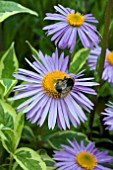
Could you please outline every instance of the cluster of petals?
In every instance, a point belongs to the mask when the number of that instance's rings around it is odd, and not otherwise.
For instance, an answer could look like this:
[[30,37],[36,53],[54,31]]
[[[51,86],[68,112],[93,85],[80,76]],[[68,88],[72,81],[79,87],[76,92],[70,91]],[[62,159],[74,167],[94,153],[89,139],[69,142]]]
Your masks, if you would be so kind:
[[[110,83],[111,84],[113,84],[113,65],[107,60],[106,56],[111,53],[110,50],[106,49],[106,53],[104,65],[104,69],[102,75],[102,79]],[[97,62],[101,53],[101,47],[97,46],[99,47],[97,47],[92,50],[91,51],[89,57],[88,55],[88,59],[87,63],[90,68],[90,70],[96,70],[96,68]]]
[[[84,145],[84,141],[81,141],[80,145],[76,140],[72,141],[71,142],[68,138],[69,146],[67,145],[61,144],[62,150],[58,151],[54,151],[53,159],[57,162],[55,165],[57,168],[57,170],[85,170],[89,168],[84,168],[84,165],[86,165],[88,166],[94,163],[94,167],[88,169],[95,170],[112,170],[111,168],[107,168],[107,167],[101,165],[104,163],[110,164],[111,161],[112,163],[112,157],[110,156],[108,156],[108,151],[99,151],[96,147],[95,149],[95,144],[92,142],[88,142],[90,143],[86,146]],[[78,162],[77,155],[81,153],[82,156],[82,152],[87,155],[88,153],[91,157],[92,159],[92,163],[90,158],[88,164],[88,158],[87,156],[81,157],[81,160],[79,160],[81,162],[81,166]],[[87,158],[86,161],[87,164],[85,164],[85,158]],[[93,159],[97,161],[95,162],[93,162]],[[80,159],[80,157],[78,158]]]
[[[40,61],[38,60],[34,57],[35,60],[32,64],[27,58],[26,60],[29,65],[35,70],[31,71],[24,69],[19,68],[17,73],[14,73],[14,77],[19,80],[23,80],[25,83],[18,85],[13,90],[19,92],[12,98],[15,100],[21,99],[23,98],[27,98],[26,101],[19,105],[17,109],[19,112],[21,109],[25,109],[23,111],[26,115],[27,119],[28,119],[33,123],[37,122],[40,126],[42,126],[48,115],[48,127],[53,129],[55,126],[56,122],[57,122],[60,129],[66,129],[66,127],[70,128],[70,122],[72,123],[74,127],[77,127],[78,123],[79,125],[81,120],[83,123],[87,118],[83,110],[83,109],[90,113],[91,108],[92,110],[93,108],[93,104],[90,99],[87,98],[85,94],[89,94],[96,95],[96,94],[95,90],[90,87],[94,86],[99,84],[95,82],[90,82],[95,78],[82,78],[83,74],[83,71],[82,71],[75,75],[72,73],[68,73],[68,65],[69,57],[64,57],[64,53],[62,52],[59,58],[58,55],[58,51],[57,48],[54,54],[53,52],[52,57],[51,57],[47,55],[44,56],[40,50],[38,54]],[[74,79],[75,83],[72,89],[68,95],[66,97],[62,98],[55,98],[51,96],[46,93],[45,92],[42,86],[42,82],[43,78],[48,72],[52,72],[56,70],[58,70],[62,73],[63,72],[67,74]]]
[[[70,25],[70,24],[67,20],[68,15],[71,13],[75,14],[75,11],[72,9],[63,7],[63,6],[59,4],[58,6],[54,6],[55,10],[59,13],[47,13],[45,19],[46,20],[60,21],[58,22],[44,27],[43,30],[47,30],[47,35],[53,35],[51,39],[51,41],[55,41],[55,45],[58,45],[59,48],[64,49],[67,47],[70,49],[70,53],[72,53],[76,44],[77,35],[77,33],[84,47],[88,48],[92,48],[97,46],[100,40],[99,39],[97,31],[96,26],[91,23],[98,23],[98,22],[92,14],[86,14],[82,17],[84,17],[84,21],[80,26],[76,26]],[[80,12],[79,14],[81,15]]]
[[104,112],[101,113],[105,116],[104,117],[103,120],[105,125],[107,126],[106,129],[109,130],[113,130],[113,102],[109,102],[109,104],[107,104],[107,109],[106,107]]

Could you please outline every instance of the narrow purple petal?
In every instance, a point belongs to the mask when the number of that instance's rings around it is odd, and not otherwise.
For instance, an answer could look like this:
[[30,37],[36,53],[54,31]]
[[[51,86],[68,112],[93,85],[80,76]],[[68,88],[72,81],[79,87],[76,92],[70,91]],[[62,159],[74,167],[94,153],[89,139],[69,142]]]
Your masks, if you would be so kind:
[[[76,119],[77,122],[80,123],[80,120],[78,119],[78,115],[76,114],[77,113],[77,110],[76,108],[75,105],[73,105],[72,100],[70,100],[70,95],[68,95],[66,98],[64,98],[65,103],[68,103],[67,107],[68,107],[69,110],[73,117]],[[76,104],[74,103],[74,104]]]
[[57,9],[55,10],[59,12],[66,17],[67,15],[66,11],[65,13],[66,9],[65,11],[58,7],[59,6],[54,6],[55,9]]
[[68,9],[63,7],[62,5],[58,4],[58,6],[62,9],[64,9],[62,10],[66,12],[65,13],[69,14],[69,11],[72,9],[68,8]]
[[44,20],[53,20],[66,21],[66,20],[65,16],[58,14],[46,14],[49,15],[45,17]]
[[19,111],[26,106],[32,102],[32,101],[37,99],[38,95],[36,95],[32,97],[24,102],[20,105],[18,106],[17,110]]
[[48,126],[50,130],[52,127],[52,122],[54,114],[55,104],[55,99],[53,98],[51,103],[51,107],[49,112],[48,121]]
[[46,118],[51,104],[52,98],[47,97],[49,98],[48,99],[46,103],[45,104],[43,112],[41,117],[39,121],[39,125],[42,126]]
[[[70,128],[70,124],[67,110],[65,104],[63,100],[60,100],[60,108],[61,108],[64,119],[68,128]],[[64,128],[65,128],[65,127],[64,123],[62,123]],[[59,108],[59,110],[60,110],[60,109]]]
[[78,28],[78,33],[84,47],[88,48],[92,48],[92,45],[89,39],[81,29],[81,28],[82,27]]
[[66,112],[66,110],[64,111],[61,106],[60,101],[58,103],[58,110],[59,120],[63,129],[66,130],[66,125],[64,117],[64,112]]
[[59,69],[60,71],[62,67],[64,62],[64,52],[62,52],[59,59]]
[[42,91],[39,91],[38,95],[37,96],[37,100],[34,100],[29,106],[24,109],[23,113],[27,113],[29,111],[35,106],[37,106],[35,105],[39,102],[37,101],[41,101],[40,100],[44,95]]
[[32,96],[38,93],[39,91],[40,93],[40,89],[35,89],[35,90],[24,92],[21,93],[14,96],[13,99],[14,100],[16,100],[28,97]]

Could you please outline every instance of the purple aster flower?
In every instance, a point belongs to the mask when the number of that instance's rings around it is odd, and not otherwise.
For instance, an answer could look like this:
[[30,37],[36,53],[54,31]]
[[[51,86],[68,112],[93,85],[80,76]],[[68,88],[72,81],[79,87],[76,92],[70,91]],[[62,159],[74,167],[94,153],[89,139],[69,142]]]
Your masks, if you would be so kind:
[[104,110],[106,111],[101,113],[106,116],[103,118],[103,120],[105,123],[103,124],[107,125],[107,128],[105,129],[112,130],[113,130],[113,103],[112,102],[108,102],[110,103],[106,105],[109,106]]
[[24,98],[29,98],[16,109],[19,111],[25,107],[24,112],[29,120],[33,123],[38,122],[39,125],[42,126],[48,114],[48,127],[53,129],[57,120],[59,128],[66,129],[66,125],[70,129],[70,120],[75,127],[80,123],[80,119],[83,123],[87,119],[81,107],[83,107],[86,111],[90,112],[90,109],[93,109],[93,103],[82,93],[87,93],[91,94],[96,95],[96,93],[91,87],[99,84],[95,82],[89,82],[94,78],[81,78],[83,75],[83,71],[76,75],[72,74],[68,74],[68,64],[69,58],[68,56],[64,58],[64,53],[61,53],[60,57],[58,57],[58,50],[56,49],[55,53],[52,54],[52,57],[46,55],[44,56],[40,50],[38,54],[41,62],[34,57],[35,61],[32,63],[26,59],[27,63],[35,70],[35,72],[22,69],[18,68],[18,73],[14,73],[14,76],[16,79],[26,81],[26,83],[16,86],[13,90],[21,93],[15,95],[13,99],[16,100]]
[[[108,51],[110,50],[106,49],[106,55],[105,59],[104,68],[102,76],[102,79],[109,82],[109,83],[113,84],[113,51]],[[90,70],[95,70],[96,68],[97,61],[99,56],[101,52],[101,48],[99,47],[96,48],[92,50],[91,51],[89,56],[88,57],[88,62],[87,62],[90,68]]]
[[87,14],[83,16],[83,15],[78,12],[75,13],[75,11],[69,8],[65,8],[61,5],[59,4],[58,6],[54,6],[55,10],[59,12],[59,14],[53,13],[55,14],[49,13],[47,13],[45,18],[43,19],[48,20],[60,21],[56,23],[48,26],[46,26],[42,29],[44,30],[48,30],[48,35],[53,35],[51,39],[51,41],[55,41],[55,45],[59,44],[58,45],[59,48],[64,49],[67,47],[70,49],[70,53],[72,53],[74,49],[76,42],[77,34],[78,34],[82,43],[84,47],[89,48],[93,48],[93,47],[98,45],[99,41],[99,39],[96,33],[97,33],[97,31],[96,26],[92,25],[92,23],[98,23],[98,21],[91,15],[93,14]]
[[100,152],[99,150],[95,148],[95,146],[93,142],[88,142],[90,143],[86,146],[85,146],[83,141],[81,141],[80,146],[75,139],[72,143],[72,141],[68,140],[70,146],[65,145],[61,145],[61,146],[63,150],[58,151],[54,151],[54,158],[52,158],[58,162],[54,165],[57,167],[57,170],[113,170],[111,169],[101,165],[101,163],[108,163],[108,164],[112,161],[112,157],[107,155],[109,153],[106,151]]

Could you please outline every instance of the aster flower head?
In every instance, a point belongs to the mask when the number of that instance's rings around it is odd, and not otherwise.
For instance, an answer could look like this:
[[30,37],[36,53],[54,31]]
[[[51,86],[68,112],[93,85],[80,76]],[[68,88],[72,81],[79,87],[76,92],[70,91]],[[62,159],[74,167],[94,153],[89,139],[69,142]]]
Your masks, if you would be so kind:
[[106,129],[109,130],[113,130],[113,103],[111,102],[110,101],[108,105],[107,103],[107,107],[104,112],[101,113],[105,116],[103,119],[105,125],[107,125]]
[[25,113],[27,118],[33,123],[38,122],[39,125],[42,126],[48,114],[48,127],[53,129],[56,123],[57,122],[60,129],[66,129],[66,125],[70,129],[70,120],[75,127],[80,123],[80,119],[83,123],[87,119],[82,109],[83,108],[90,113],[90,109],[93,109],[93,103],[82,93],[87,93],[91,94],[96,95],[96,92],[90,87],[93,86],[98,85],[98,83],[90,82],[93,78],[81,78],[83,75],[82,71],[76,75],[72,74],[68,74],[68,64],[69,58],[68,56],[64,58],[64,53],[61,53],[60,57],[58,57],[58,50],[56,49],[55,53],[52,54],[52,57],[46,55],[44,56],[40,50],[38,54],[41,62],[34,57],[35,60],[32,64],[27,58],[26,60],[29,65],[35,70],[35,72],[22,69],[18,68],[18,73],[14,73],[14,76],[16,79],[26,81],[26,83],[19,85],[14,88],[14,91],[18,91],[20,93],[15,95],[13,99],[16,100],[23,98],[29,98],[17,108],[18,111],[25,108],[23,112]]
[[[102,79],[109,82],[111,84],[113,84],[113,51],[108,50],[107,48],[106,50],[106,54],[105,59],[104,68],[102,76]],[[96,70],[96,66],[98,58],[101,52],[101,49],[98,45],[98,47],[92,50],[91,51],[89,57],[88,55],[88,59],[87,63],[89,66],[91,71],[92,70]]]
[[43,30],[47,30],[48,35],[53,35],[51,39],[51,41],[55,41],[55,45],[59,44],[58,45],[59,48],[64,49],[67,47],[70,49],[70,53],[72,53],[74,49],[76,43],[77,33],[84,47],[89,48],[93,48],[93,47],[98,45],[99,41],[98,35],[96,34],[97,32],[96,26],[95,26],[91,23],[98,23],[98,22],[92,14],[87,14],[83,16],[83,15],[78,12],[76,12],[72,9],[68,8],[64,8],[63,6],[59,4],[58,6],[54,6],[55,10],[60,13],[59,14],[57,13],[51,14],[53,13],[47,13],[45,18],[43,19],[47,20],[60,21],[56,23],[48,26],[44,26]]
[[92,142],[88,142],[90,143],[86,146],[84,145],[84,141],[81,141],[80,145],[78,144],[76,140],[72,141],[68,140],[70,146],[65,145],[61,145],[61,146],[63,150],[58,151],[54,151],[54,158],[52,158],[58,162],[54,165],[57,167],[57,170],[91,170],[112,170],[109,168],[105,167],[100,164],[105,163],[110,163],[112,161],[112,157],[107,155],[108,153],[107,151],[101,152],[97,149],[95,148],[95,144]]

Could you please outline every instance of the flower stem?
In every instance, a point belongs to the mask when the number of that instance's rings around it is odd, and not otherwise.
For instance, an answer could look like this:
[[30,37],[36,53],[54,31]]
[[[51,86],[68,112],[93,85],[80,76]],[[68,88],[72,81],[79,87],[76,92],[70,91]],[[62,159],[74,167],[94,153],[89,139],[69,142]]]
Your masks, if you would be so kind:
[[10,155],[10,159],[9,170],[12,170],[13,158],[11,154]]
[[[96,89],[98,92],[99,88],[101,88],[101,82],[103,69],[104,67],[105,55],[108,42],[108,38],[109,30],[110,22],[111,14],[112,10],[113,0],[108,0],[106,3],[106,7],[104,20],[105,20],[104,30],[102,42],[102,50],[100,55],[100,59],[98,64],[99,66],[97,72],[98,75],[97,80],[100,84],[100,87],[99,85]],[[90,129],[92,129],[94,120],[94,117],[97,110],[98,113],[97,103],[99,103],[100,102],[98,97],[96,95],[93,99],[94,103],[95,106],[90,115],[89,121],[89,125]]]
[[97,71],[98,73],[98,77],[97,81],[100,82],[101,82],[102,74],[104,66],[105,56],[107,46],[108,42],[109,29],[110,23],[111,14],[112,10],[113,0],[108,0],[106,6],[106,8],[104,20],[105,21],[104,30],[102,42],[102,50],[100,55],[99,66]]

